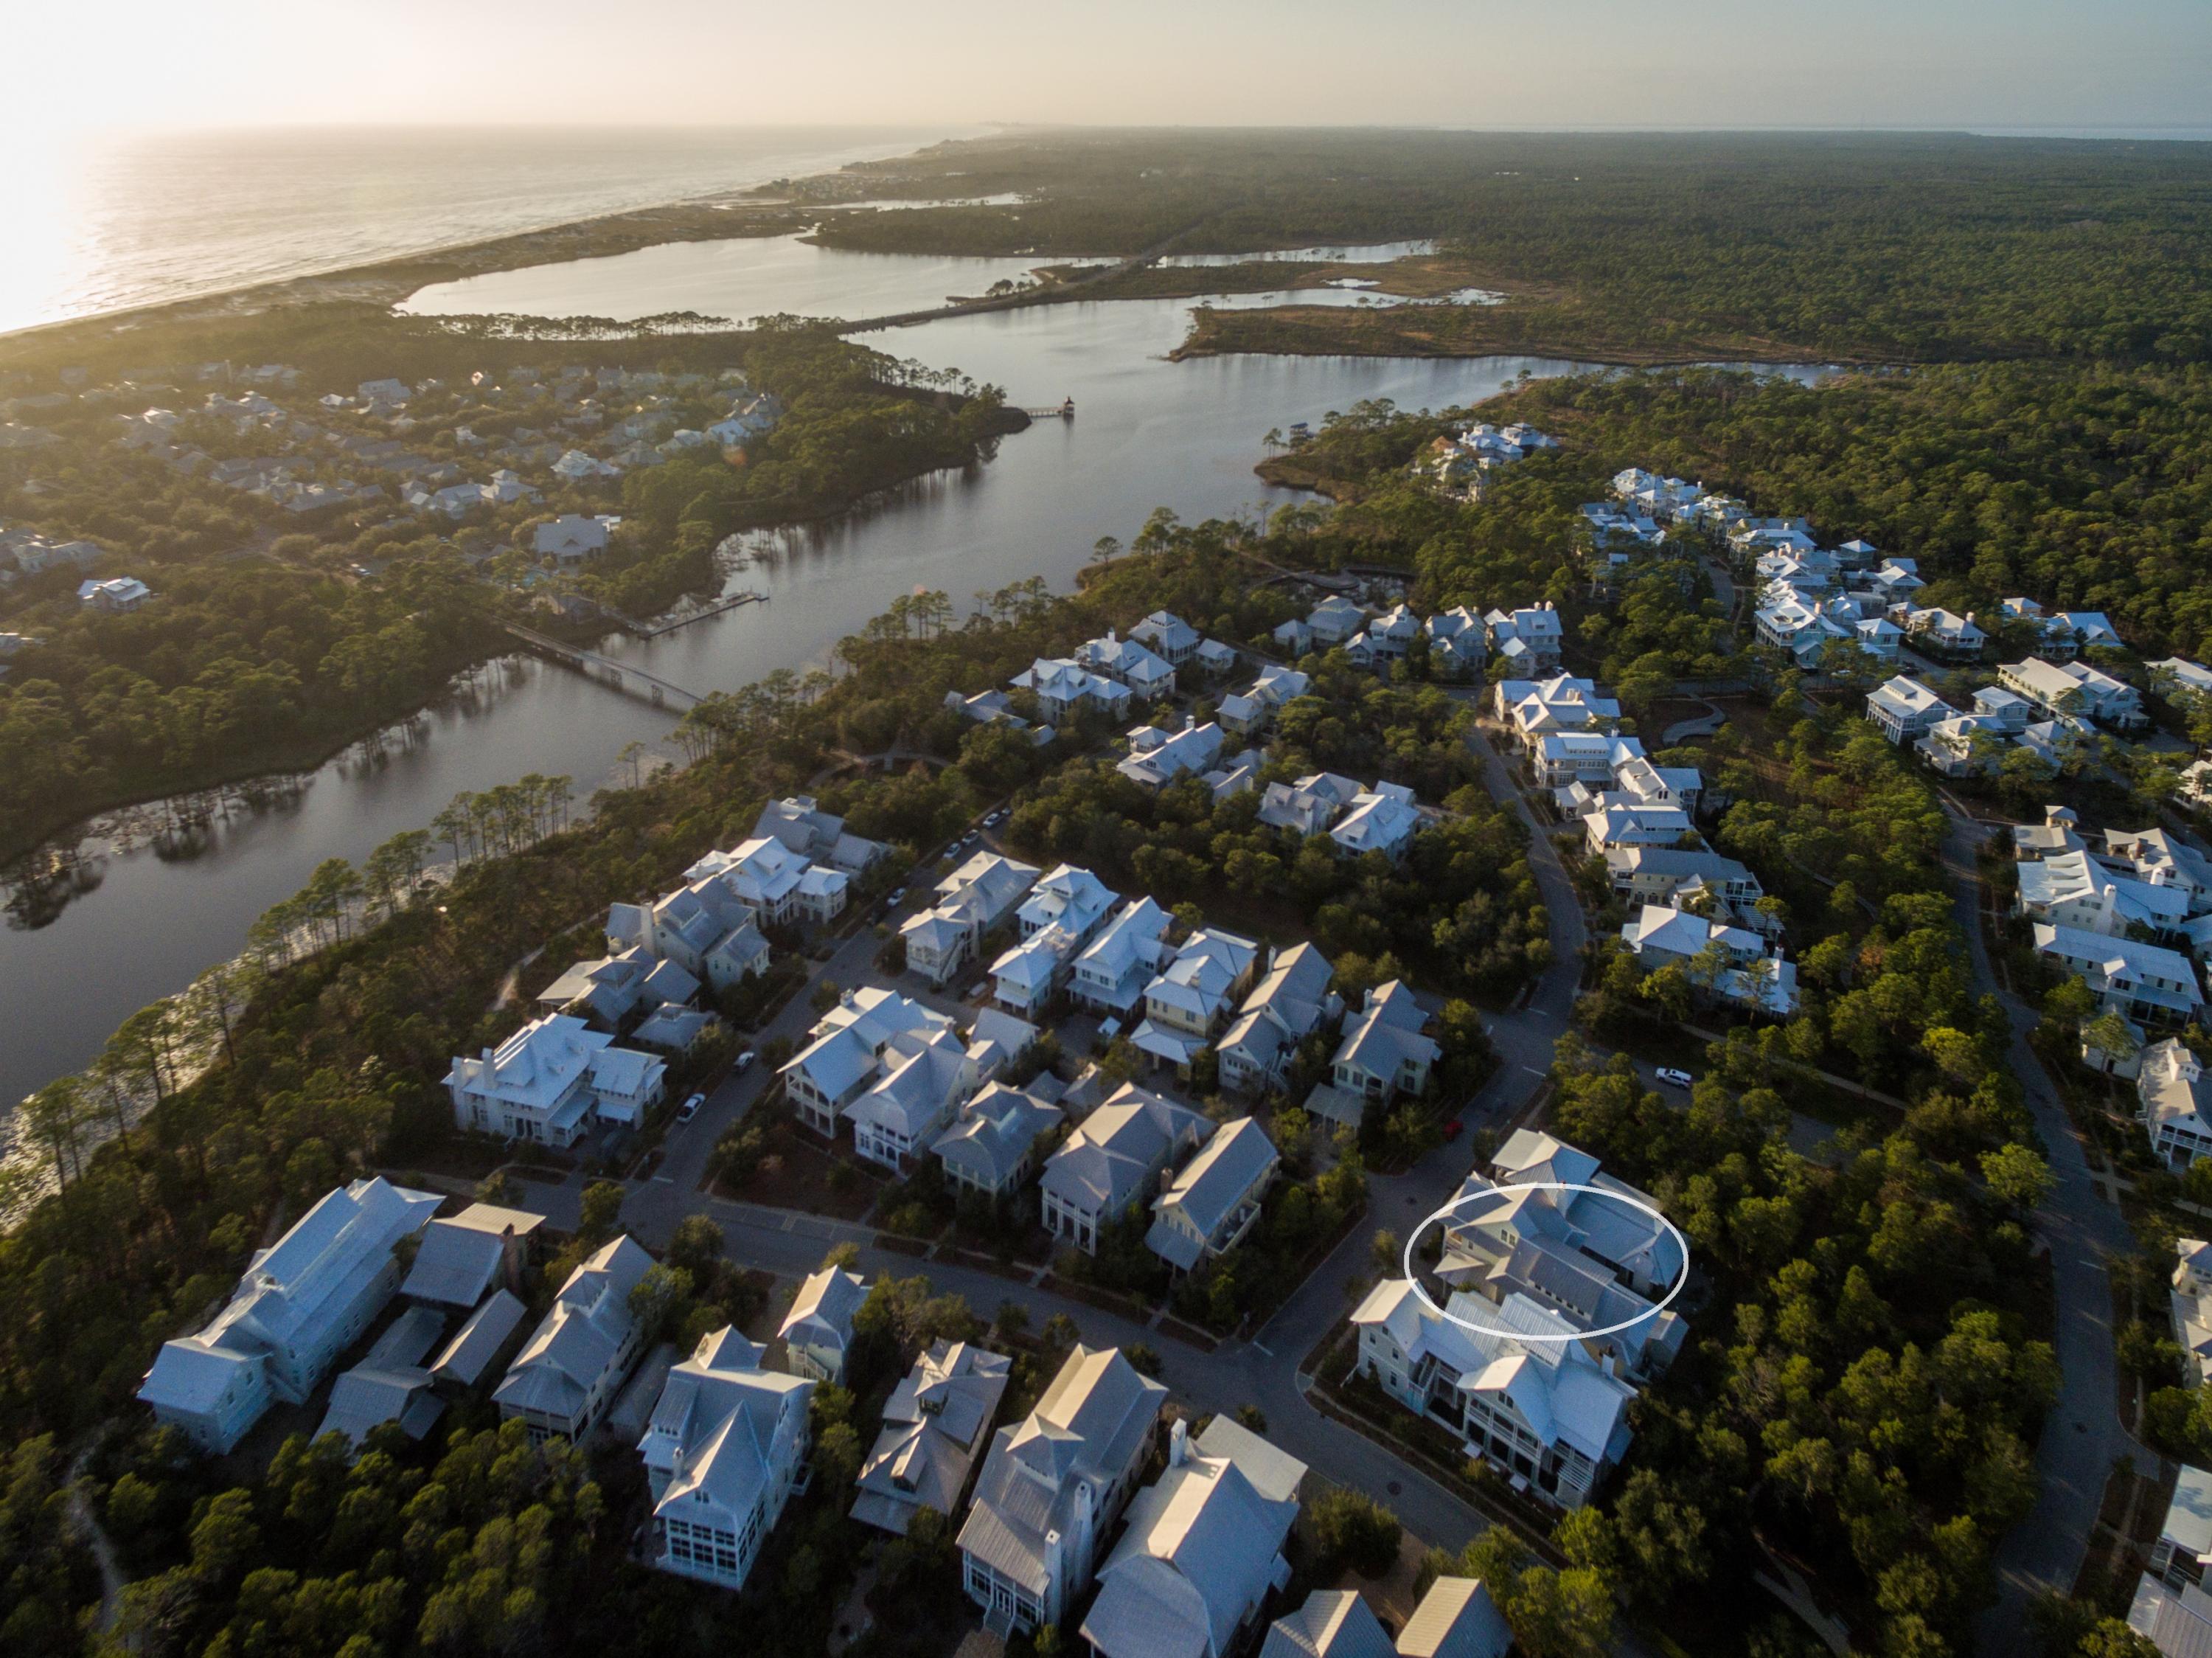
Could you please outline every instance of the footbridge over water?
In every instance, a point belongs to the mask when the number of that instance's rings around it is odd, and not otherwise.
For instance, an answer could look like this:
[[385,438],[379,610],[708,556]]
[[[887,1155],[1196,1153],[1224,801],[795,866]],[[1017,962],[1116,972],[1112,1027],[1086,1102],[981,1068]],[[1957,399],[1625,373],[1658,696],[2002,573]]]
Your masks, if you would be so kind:
[[506,632],[535,655],[568,667],[612,688],[662,708],[687,710],[699,705],[702,698],[633,665],[621,662],[521,625],[511,623],[503,625]]

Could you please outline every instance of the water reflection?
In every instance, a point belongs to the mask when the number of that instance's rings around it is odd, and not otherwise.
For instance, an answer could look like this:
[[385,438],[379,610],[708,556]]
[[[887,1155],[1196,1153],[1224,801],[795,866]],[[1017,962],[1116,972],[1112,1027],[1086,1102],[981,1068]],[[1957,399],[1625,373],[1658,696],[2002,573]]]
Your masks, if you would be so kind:
[[[769,597],[649,640],[608,640],[604,650],[695,692],[734,690],[775,669],[812,667],[901,594],[942,589],[964,611],[971,596],[1038,576],[1065,589],[1102,534],[1128,539],[1156,505],[1190,520],[1264,509],[1294,497],[1254,476],[1264,433],[1372,398],[1439,408],[1487,397],[1522,375],[1556,375],[1583,365],[1540,358],[1423,359],[1232,357],[1164,362],[1188,326],[1186,302],[1078,303],[947,320],[875,338],[890,350],[1004,386],[1018,405],[1078,402],[1074,422],[1048,421],[1006,440],[993,461],[911,483],[838,520],[775,533],[765,562],[737,564],[729,580]],[[396,832],[424,826],[459,792],[488,789],[532,772],[573,778],[577,801],[628,776],[620,754],[633,741],[669,758],[672,716],[533,658],[514,656],[458,680],[438,705],[285,786],[231,792],[194,824],[173,858],[154,844],[150,829],[82,838],[5,888],[9,927],[0,933],[0,1100],[11,1100],[88,1061],[124,1017],[242,948],[254,918],[300,888],[323,858],[359,860]]]

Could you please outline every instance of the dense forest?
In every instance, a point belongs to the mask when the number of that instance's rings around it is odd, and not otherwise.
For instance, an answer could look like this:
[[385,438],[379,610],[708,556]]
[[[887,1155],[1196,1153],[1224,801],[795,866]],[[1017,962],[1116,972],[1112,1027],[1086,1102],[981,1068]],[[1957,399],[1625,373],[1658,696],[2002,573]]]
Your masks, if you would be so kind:
[[1917,558],[1931,586],[1918,601],[1988,613],[2005,597],[2025,593],[2050,608],[2102,609],[2142,655],[2200,653],[2212,642],[2212,381],[2202,367],[2162,370],[1995,364],[1932,367],[1900,374],[1851,375],[1813,387],[1714,370],[1683,370],[1531,382],[1497,411],[1558,431],[1592,454],[1623,457],[1809,518],[1823,536],[1861,535],[1887,552]]
[[2212,303],[2195,271],[2212,204],[2212,164],[2198,144],[1978,138],[1955,134],[1607,136],[1304,131],[1014,133],[845,170],[872,195],[1029,193],[1018,206],[926,209],[844,217],[821,233],[829,244],[881,251],[1124,255],[1158,247],[1208,253],[1435,238],[1510,299],[1499,307],[1215,314],[1203,338],[1206,349],[1466,354],[1535,348],[1627,361],[1684,355],[1885,361],[2031,356],[2175,363],[2201,361],[2212,346]]

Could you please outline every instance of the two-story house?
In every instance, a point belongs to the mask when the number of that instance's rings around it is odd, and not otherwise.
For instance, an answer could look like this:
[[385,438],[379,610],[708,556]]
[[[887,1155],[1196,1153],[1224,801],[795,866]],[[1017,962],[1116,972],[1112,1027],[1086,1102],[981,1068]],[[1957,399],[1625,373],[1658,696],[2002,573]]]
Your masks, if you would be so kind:
[[2196,1162],[2212,1155],[2212,1084],[2204,1078],[2203,1064],[2186,1045],[2176,1038],[2166,1038],[2142,1050],[2137,1082],[2140,1121],[2144,1125],[2154,1154],[2172,1170],[2184,1173]]
[[2185,1237],[2176,1241],[2174,1266],[2170,1277],[2169,1305],[2171,1329],[2184,1358],[2184,1381],[2191,1390],[2201,1388],[2212,1371],[2212,1243]]
[[879,1433],[860,1472],[851,1515],[863,1522],[903,1537],[917,1511],[926,1507],[947,1518],[957,1513],[1010,1379],[1012,1359],[968,1344],[939,1341],[919,1356],[884,1405]]
[[1677,805],[1665,804],[1649,806],[1620,804],[1591,809],[1581,819],[1588,851],[1600,857],[1610,850],[1631,846],[1674,847],[1695,832],[1695,824],[1688,813]]
[[2136,688],[2087,663],[2079,661],[2053,663],[2034,656],[1998,667],[1999,683],[2056,716],[2074,716],[2119,729],[2132,728],[2145,722],[2141,695]]
[[1304,837],[1323,833],[1363,791],[1356,779],[1325,771],[1300,777],[1291,783],[1272,783],[1263,791],[1256,816],[1260,823]]
[[1139,1007],[1166,950],[1165,938],[1173,917],[1148,895],[1131,901],[1117,911],[1077,959],[1071,985],[1072,994],[1084,1006],[1107,1017],[1125,1020]]
[[810,1031],[808,1043],[779,1070],[795,1117],[804,1125],[834,1139],[844,1112],[877,1079],[892,1039],[904,1033],[922,1036],[951,1028],[951,1019],[895,991],[872,985],[846,991]]
[[1402,600],[1370,622],[1367,631],[1370,645],[1378,660],[1388,661],[1404,658],[1413,640],[1422,635],[1421,619]]
[[981,1081],[976,1062],[956,1032],[941,1026],[894,1033],[878,1054],[878,1072],[870,1085],[842,1109],[842,1116],[852,1124],[854,1149],[860,1158],[901,1173],[927,1151],[963,1101],[975,1093]]
[[1127,629],[1127,637],[1146,647],[1172,666],[1179,667],[1192,659],[1200,648],[1201,637],[1198,631],[1174,613],[1158,610]]
[[536,1019],[478,1058],[456,1057],[445,1079],[459,1129],[557,1147],[570,1146],[598,1123],[634,1126],[664,1094],[666,1069],[665,1062],[640,1051],[615,1046],[611,1037],[565,1014]]
[[1279,1165],[1279,1155],[1255,1119],[1244,1116],[1222,1125],[1167,1186],[1152,1206],[1155,1218],[1146,1237],[1146,1247],[1179,1272],[1188,1272],[1229,1251],[1243,1240],[1260,1216],[1262,1202]]
[[1218,721],[1225,731],[1238,736],[1248,736],[1264,728],[1283,704],[1306,692],[1310,677],[1296,670],[1270,663],[1262,667],[1254,685],[1248,691],[1224,697],[1218,708]]
[[1406,984],[1395,979],[1368,991],[1362,1008],[1346,1028],[1331,1064],[1334,1087],[1361,1100],[1385,1103],[1401,1094],[1419,1094],[1427,1087],[1431,1069],[1442,1052],[1439,1045],[1425,1033],[1427,1017]]
[[1126,1529],[1098,1572],[1100,1591],[1080,1630],[1096,1658],[1159,1658],[1169,1652],[1196,1658],[1229,1658],[1241,1649],[1270,1591],[1287,1582],[1290,1570],[1282,1552],[1299,1510],[1297,1494],[1306,1466],[1231,1423],[1237,1442],[1194,1443],[1179,1419],[1171,1427],[1167,1468],[1130,1502]]
[[1039,659],[1010,682],[1015,688],[1031,691],[1036,699],[1041,715],[1057,726],[1085,714],[1099,714],[1117,720],[1127,716],[1133,696],[1128,686],[1094,671],[1074,659]]
[[1095,1253],[1102,1230],[1152,1198],[1166,1171],[1182,1156],[1204,1143],[1215,1127],[1201,1115],[1132,1084],[1125,1084],[1077,1125],[1066,1141],[1047,1162],[1040,1182],[1042,1217],[1045,1227],[1061,1244]]
[[1954,712],[1940,696],[1919,680],[1902,674],[1893,677],[1866,695],[1866,716],[1892,745],[1905,746],[1923,737],[1936,722]]
[[1036,1020],[1070,977],[1081,943],[1074,933],[1053,925],[1028,934],[1018,943],[1000,953],[989,965],[994,1004],[1024,1020]]
[[808,1405],[816,1383],[760,1368],[761,1350],[729,1326],[702,1337],[691,1356],[670,1369],[640,1445],[653,1503],[653,1564],[659,1570],[727,1588],[743,1588],[767,1538],[794,1491],[801,1489],[811,1436]]
[[1029,1175],[1041,1144],[1057,1129],[1065,1116],[1058,1106],[1037,1096],[1036,1082],[1027,1090],[1018,1090],[994,1081],[964,1103],[953,1123],[939,1135],[931,1149],[954,1189],[996,1201],[1010,1197]]
[[1121,638],[1111,629],[1103,638],[1092,639],[1078,649],[1075,660],[1091,671],[1127,686],[1133,701],[1147,704],[1172,690],[1175,680],[1174,666],[1135,640]]
[[1431,672],[1447,680],[1472,680],[1482,675],[1488,655],[1486,631],[1480,617],[1464,605],[1429,615],[1422,627],[1429,641]]
[[2019,866],[2015,911],[2029,919],[2118,937],[2136,936],[2138,930],[2153,936],[2179,937],[2190,917],[2189,895],[2170,884],[2118,874],[2082,850],[2027,862]]
[[1518,608],[1510,613],[1494,609],[1485,616],[1490,655],[1510,661],[1516,675],[1539,675],[1559,668],[1563,645],[1563,628],[1559,611],[1547,600],[1534,607]]
[[1395,861],[1403,856],[1422,823],[1412,790],[1399,784],[1379,781],[1371,790],[1363,790],[1352,797],[1343,814],[1328,831],[1340,856],[1358,856],[1372,851]]
[[1314,642],[1324,647],[1341,644],[1364,631],[1368,614],[1363,607],[1341,595],[1330,595],[1307,615],[1306,624]]
[[786,1363],[793,1375],[842,1385],[854,1332],[854,1317],[868,1296],[868,1286],[859,1273],[832,1266],[819,1270],[804,1280],[778,1331],[786,1345]]
[[1561,1314],[1518,1294],[1496,1307],[1462,1290],[1453,1295],[1445,1308],[1463,1323],[1441,1315],[1424,1303],[1409,1280],[1379,1283],[1351,1317],[1359,1333],[1358,1370],[1409,1410],[1462,1436],[1464,1452],[1516,1483],[1570,1510],[1588,1503],[1606,1472],[1624,1456],[1633,1436],[1626,1417],[1638,1391],[1575,1338],[1577,1326]]
[[1252,977],[1260,948],[1255,942],[1212,929],[1200,929],[1188,936],[1145,988],[1145,1017],[1130,1037],[1134,1046],[1156,1059],[1185,1071],[1221,1026]]
[[1342,1017],[1342,1001],[1329,989],[1334,966],[1308,942],[1285,949],[1271,948],[1267,972],[1254,987],[1217,1045],[1218,1080],[1224,1089],[1247,1094],[1284,1086],[1299,1045],[1310,1034]]
[[1035,882],[1016,911],[1021,936],[1025,939],[1048,929],[1056,927],[1072,935],[1079,942],[1088,942],[1121,901],[1091,871],[1063,863],[1052,869]]
[[2033,926],[2033,949],[2065,972],[2081,976],[2103,1007],[2146,1027],[2172,1027],[2192,1022],[2201,1015],[2203,1002],[2194,968],[2187,958],[2161,947],[2039,922]]
[[1219,725],[1212,722],[1200,725],[1187,715],[1181,728],[1171,731],[1148,725],[1129,733],[1131,752],[1116,763],[1116,772],[1148,790],[1158,791],[1188,775],[1207,775],[1222,756],[1225,739]]
[[775,838],[797,856],[856,875],[891,854],[889,844],[848,833],[841,817],[821,810],[814,796],[799,795],[772,801],[764,808],[753,829],[754,838]]
[[1644,966],[1655,969],[1680,963],[1688,968],[1694,986],[1717,998],[1779,1018],[1789,1018],[1797,1006],[1796,967],[1760,932],[1723,923],[1681,908],[1646,904],[1620,930],[1620,939]]
[[612,1403],[637,1356],[642,1332],[630,1308],[630,1296],[653,1263],[647,1252],[624,1234],[599,1249],[574,1271],[556,1295],[552,1308],[524,1345],[492,1396],[502,1417],[525,1420],[533,1442],[559,1436],[580,1444]]
[[1633,908],[1671,903],[1674,894],[1693,884],[1714,893],[1739,923],[1748,925],[1759,916],[1755,905],[1765,893],[1755,874],[1740,862],[1708,850],[1634,846],[1610,849],[1605,856],[1608,881],[1613,892]]
[[959,1540],[963,1588],[995,1631],[1027,1631],[1063,1620],[1091,1582],[1101,1546],[1141,1476],[1168,1390],[1138,1373],[1119,1350],[1078,1344],[1026,1419],[994,1433]]
[[1601,786],[1630,760],[1644,758],[1644,747],[1639,738],[1611,735],[1595,730],[1554,731],[1541,736],[1532,753],[1532,765],[1537,783],[1555,790],[1574,785]]
[[1009,917],[1039,875],[1037,869],[988,851],[977,851],[937,885],[938,904],[911,917],[900,927],[909,970],[926,974],[933,984],[943,984],[972,957],[985,936]]

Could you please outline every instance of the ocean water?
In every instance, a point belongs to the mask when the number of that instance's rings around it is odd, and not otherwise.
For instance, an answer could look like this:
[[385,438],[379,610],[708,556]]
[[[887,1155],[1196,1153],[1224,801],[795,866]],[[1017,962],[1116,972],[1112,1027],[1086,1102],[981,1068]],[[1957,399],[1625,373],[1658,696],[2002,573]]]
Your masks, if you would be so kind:
[[351,265],[642,205],[701,198],[866,159],[895,156],[971,129],[854,126],[725,128],[274,128],[45,139],[19,135],[0,178],[0,222],[9,225],[8,257],[0,262],[0,332]]

